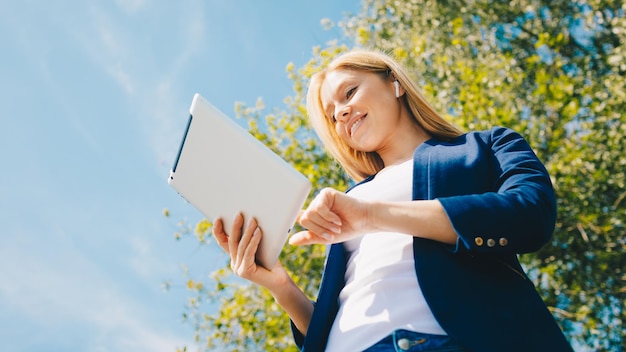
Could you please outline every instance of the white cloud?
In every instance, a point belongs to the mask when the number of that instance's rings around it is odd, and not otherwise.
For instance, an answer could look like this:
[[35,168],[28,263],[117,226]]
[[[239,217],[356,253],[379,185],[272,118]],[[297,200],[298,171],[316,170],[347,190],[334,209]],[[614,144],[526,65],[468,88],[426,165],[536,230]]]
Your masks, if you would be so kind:
[[175,53],[169,61],[169,65],[163,67],[161,71],[153,73],[157,80],[156,83],[145,89],[146,94],[142,97],[143,101],[141,115],[141,123],[147,133],[148,142],[156,157],[159,162],[172,162],[179,143],[186,120],[186,109],[191,102],[191,96],[185,96],[181,101],[180,92],[184,90],[182,78],[190,70],[189,63],[201,50],[206,40],[206,27],[200,10],[188,7],[180,17],[186,19],[180,23],[181,28],[175,28],[176,36],[180,38],[181,48],[175,49]]
[[163,267],[163,263],[159,259],[157,253],[155,253],[149,241],[144,238],[135,236],[130,239],[130,245],[132,252],[128,259],[129,265],[137,276],[147,280],[154,280],[157,273],[161,273],[167,270]]
[[[189,63],[204,47],[206,40],[206,26],[203,16],[203,2],[195,1],[190,4],[185,3],[159,8],[140,0],[127,2],[121,0],[117,3],[126,13],[130,21],[122,22],[105,8],[94,5],[89,10],[89,25],[85,33],[77,35],[78,44],[83,47],[89,58],[100,67],[122,90],[135,107],[142,131],[157,160],[171,162],[180,139],[180,133],[185,124],[180,121],[180,114],[191,100],[189,96],[181,103],[179,93],[183,88],[182,77],[190,71]],[[133,16],[140,12],[143,17],[157,16],[159,20],[154,23],[164,23],[165,28],[143,28],[131,27]],[[165,51],[160,46],[158,35],[164,34],[178,38],[172,42],[179,44]]]
[[116,0],[116,3],[120,9],[121,9],[126,13],[133,13],[137,12],[143,8],[145,6],[146,2],[145,0]]
[[[55,76],[59,76],[55,69],[59,69],[51,62],[58,53],[65,33],[69,36],[81,31],[77,28],[69,28],[61,29],[61,33],[56,31],[73,22],[57,12],[57,8],[53,6],[46,13],[46,17],[33,20],[31,17],[35,17],[34,11],[26,5],[19,3],[19,5],[9,7],[0,12],[0,21],[8,28],[7,33],[12,33],[11,37],[20,56],[24,61],[21,66],[13,69],[23,69],[27,67],[35,72],[34,76],[41,80],[41,85],[45,87],[53,101],[57,103],[62,112],[62,116],[68,119],[74,132],[92,149],[99,151],[100,147],[96,139],[81,119],[81,114],[75,110],[75,102],[63,84],[66,82],[59,82]],[[37,101],[33,96],[33,105]],[[49,97],[40,97],[44,100]]]
[[132,96],[135,91],[137,77],[132,74],[134,65],[144,59],[141,48],[135,46],[130,44],[133,40],[132,33],[119,24],[114,22],[111,15],[103,8],[94,8],[90,8],[88,25],[85,32],[77,35],[78,44],[86,53],[91,60],[103,69],[123,90],[127,95]]
[[111,65],[105,69],[110,76],[114,78],[114,79],[121,87],[127,95],[131,96],[135,93],[135,89],[133,79],[128,71],[124,70],[120,64],[115,65]]

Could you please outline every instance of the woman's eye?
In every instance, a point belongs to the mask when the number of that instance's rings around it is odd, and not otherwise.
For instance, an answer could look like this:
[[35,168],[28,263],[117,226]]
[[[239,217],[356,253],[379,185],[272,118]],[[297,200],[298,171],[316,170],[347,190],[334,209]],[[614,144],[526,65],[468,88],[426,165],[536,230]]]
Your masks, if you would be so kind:
[[353,95],[356,90],[356,87],[352,87],[354,88],[351,88],[347,91],[346,96],[348,98],[349,98]]

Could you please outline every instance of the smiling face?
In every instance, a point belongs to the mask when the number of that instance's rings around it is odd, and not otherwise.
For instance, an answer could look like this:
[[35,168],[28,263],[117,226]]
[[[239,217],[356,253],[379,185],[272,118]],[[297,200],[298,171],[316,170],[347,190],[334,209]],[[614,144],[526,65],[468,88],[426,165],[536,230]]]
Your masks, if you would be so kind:
[[[419,144],[432,137],[444,140],[449,140],[460,135],[460,131],[446,120],[430,105],[406,71],[395,59],[381,52],[357,49],[339,56],[332,60],[327,67],[316,73],[310,79],[306,100],[306,107],[310,122],[325,148],[354,180],[359,181],[376,173],[386,166],[409,159]],[[396,97],[394,79],[397,79],[400,98]]]
[[397,137],[399,129],[410,121],[400,101],[395,95],[395,88],[392,80],[387,78],[385,74],[345,69],[341,69],[328,72],[321,88],[321,98],[325,115],[333,121],[336,133],[346,144],[359,151],[384,153],[398,143]]

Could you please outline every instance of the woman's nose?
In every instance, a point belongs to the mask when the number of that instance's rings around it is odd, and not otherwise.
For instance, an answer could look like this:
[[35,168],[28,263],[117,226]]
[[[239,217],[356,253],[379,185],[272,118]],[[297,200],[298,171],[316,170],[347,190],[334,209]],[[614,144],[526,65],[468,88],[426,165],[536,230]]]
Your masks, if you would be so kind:
[[349,116],[351,109],[352,108],[348,105],[346,105],[344,106],[339,108],[335,115],[335,119],[338,121],[344,122]]

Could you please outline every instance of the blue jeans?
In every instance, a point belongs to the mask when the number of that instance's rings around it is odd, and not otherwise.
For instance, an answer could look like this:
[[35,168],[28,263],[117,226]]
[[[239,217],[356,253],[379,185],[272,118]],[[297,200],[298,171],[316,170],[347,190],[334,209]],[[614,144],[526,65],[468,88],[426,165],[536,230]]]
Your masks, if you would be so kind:
[[364,352],[431,352],[460,352],[464,351],[463,347],[458,344],[451,337],[443,335],[436,335],[420,333],[404,330],[396,330],[391,334],[365,350]]

